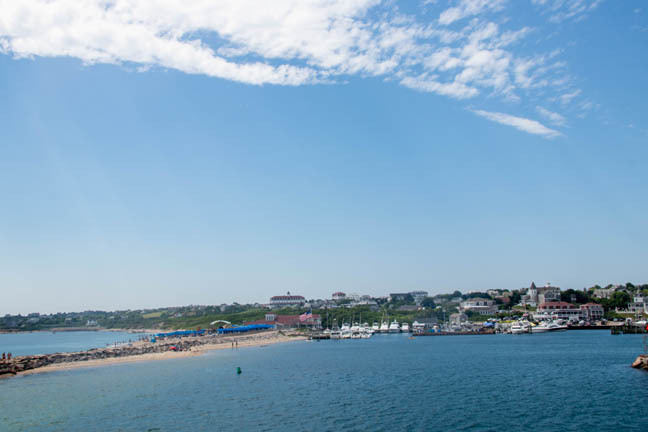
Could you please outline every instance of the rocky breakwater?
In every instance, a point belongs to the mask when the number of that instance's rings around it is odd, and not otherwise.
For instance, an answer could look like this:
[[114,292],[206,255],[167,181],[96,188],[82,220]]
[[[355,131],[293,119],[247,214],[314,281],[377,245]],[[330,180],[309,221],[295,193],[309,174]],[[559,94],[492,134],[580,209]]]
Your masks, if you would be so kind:
[[0,361],[0,377],[10,375],[14,375],[18,373],[60,363],[79,362],[141,355],[152,353],[159,353],[173,351],[187,351],[196,346],[215,342],[210,338],[193,338],[189,339],[179,339],[154,343],[136,343],[131,345],[100,349],[94,349],[86,351],[66,353],[57,353],[42,355],[19,356],[10,360]]
[[645,355],[639,355],[636,359],[632,364],[631,366],[634,368],[641,369],[648,371],[648,355],[644,354]]

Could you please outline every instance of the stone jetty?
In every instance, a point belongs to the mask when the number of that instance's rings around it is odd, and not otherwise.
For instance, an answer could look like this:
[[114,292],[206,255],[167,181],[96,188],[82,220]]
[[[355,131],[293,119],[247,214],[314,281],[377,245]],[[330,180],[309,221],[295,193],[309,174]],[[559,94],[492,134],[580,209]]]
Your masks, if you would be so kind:
[[131,344],[76,352],[21,356],[15,357],[10,360],[0,360],[0,377],[7,376],[51,365],[65,363],[80,362],[138,356],[155,353],[162,353],[186,351],[191,351],[198,347],[205,345],[216,345],[225,346],[242,344],[269,342],[278,337],[277,331],[261,331],[233,337],[226,337],[215,334],[202,336],[165,339],[158,339],[156,343],[148,342],[135,342]]
[[141,355],[150,353],[167,352],[171,350],[176,351],[185,351],[190,349],[194,346],[201,345],[201,341],[191,340],[193,341],[181,341],[167,342],[157,344],[151,343],[145,344],[141,346],[121,346],[110,348],[98,349],[94,349],[86,351],[65,353],[57,353],[41,355],[20,356],[4,362],[0,361],[0,376],[8,374],[13,374],[54,364],[60,363],[75,362]]
[[648,356],[647,354],[643,354],[638,356],[631,366],[634,368],[641,369],[648,371]]

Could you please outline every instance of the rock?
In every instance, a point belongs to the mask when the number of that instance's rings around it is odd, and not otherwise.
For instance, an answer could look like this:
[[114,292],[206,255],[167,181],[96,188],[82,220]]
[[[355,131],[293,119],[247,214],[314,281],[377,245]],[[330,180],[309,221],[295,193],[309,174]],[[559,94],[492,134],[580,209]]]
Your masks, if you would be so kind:
[[648,370],[648,356],[644,355],[639,355],[631,365],[633,368],[644,369]]

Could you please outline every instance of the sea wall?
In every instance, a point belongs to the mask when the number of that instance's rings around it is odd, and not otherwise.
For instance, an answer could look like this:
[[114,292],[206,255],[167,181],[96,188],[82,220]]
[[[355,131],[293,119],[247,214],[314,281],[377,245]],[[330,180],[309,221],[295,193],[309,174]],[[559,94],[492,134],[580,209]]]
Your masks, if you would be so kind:
[[8,374],[14,374],[28,370],[43,367],[52,364],[70,362],[79,362],[91,360],[141,355],[144,354],[162,352],[168,352],[174,345],[177,351],[184,351],[189,349],[194,346],[201,345],[201,341],[192,340],[185,341],[181,341],[169,342],[154,344],[148,344],[141,346],[128,346],[100,349],[95,349],[81,352],[63,353],[58,353],[42,355],[23,356],[15,357],[10,361],[0,362],[0,376]]
[[172,351],[188,351],[195,347],[208,344],[217,344],[230,343],[234,341],[245,341],[246,339],[258,337],[260,333],[274,333],[266,331],[261,331],[233,337],[225,337],[218,335],[211,335],[200,337],[190,337],[159,340],[155,343],[145,342],[138,342],[128,345],[77,352],[39,355],[19,356],[7,361],[0,360],[0,377],[10,375],[59,363],[76,362],[142,355],[152,353],[160,353]]
[[634,368],[646,370],[648,371],[648,355],[643,354],[645,355],[639,355],[636,359],[632,364],[631,366]]

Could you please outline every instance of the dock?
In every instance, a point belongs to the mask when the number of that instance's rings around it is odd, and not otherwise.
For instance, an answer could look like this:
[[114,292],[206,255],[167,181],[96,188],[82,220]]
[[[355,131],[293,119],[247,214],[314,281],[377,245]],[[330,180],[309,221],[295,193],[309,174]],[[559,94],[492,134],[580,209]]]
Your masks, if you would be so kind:
[[488,330],[484,331],[476,332],[468,331],[446,332],[445,331],[435,332],[431,332],[413,333],[412,336],[452,336],[475,335],[493,335],[497,333],[493,330]]
[[567,330],[606,330],[610,329],[614,327],[618,327],[620,326],[606,325],[598,325],[578,326],[573,326],[569,325]]
[[621,326],[611,326],[611,334],[648,334],[648,330],[647,330],[646,326],[641,325],[641,326],[625,324]]

